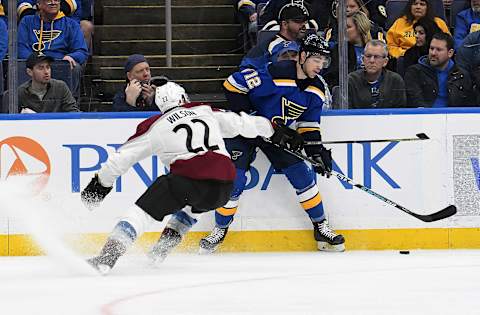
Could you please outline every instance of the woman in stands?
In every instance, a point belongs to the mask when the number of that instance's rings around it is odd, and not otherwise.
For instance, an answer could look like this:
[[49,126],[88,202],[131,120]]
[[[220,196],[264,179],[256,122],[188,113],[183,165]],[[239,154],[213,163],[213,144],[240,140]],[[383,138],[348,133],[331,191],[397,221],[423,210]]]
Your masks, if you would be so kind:
[[[372,41],[371,28],[371,23],[366,14],[361,11],[356,11],[347,18],[347,26],[346,31],[348,43],[348,71],[349,73],[359,69],[362,67],[362,60],[363,50],[367,42]],[[333,50],[331,65],[324,77],[331,88],[339,84],[339,70],[338,72],[339,63],[338,44],[336,44]]]
[[416,42],[414,46],[406,50],[404,57],[404,68],[405,70],[410,66],[418,63],[418,61],[421,56],[428,55],[430,43],[434,34],[442,31],[438,26],[437,26],[435,22],[425,17],[419,19],[413,26],[415,34]]
[[420,18],[424,18],[436,24],[443,32],[450,33],[447,24],[440,18],[434,16],[433,9],[430,2],[432,0],[409,0],[403,12],[401,17],[396,20],[387,33],[387,43],[390,56],[394,58],[398,58],[404,55],[407,49],[408,49],[415,45],[416,40],[415,33],[413,26]]
[[[356,12],[362,12],[370,19],[370,14],[368,9],[363,0],[347,0],[346,5],[346,13],[347,17],[352,16]],[[331,21],[330,28],[326,30],[325,35],[326,40],[329,42],[329,47],[332,48],[337,44],[338,36],[338,23],[336,19]],[[385,36],[383,28],[373,21],[370,20],[370,27],[371,39],[379,39],[385,42]],[[335,10],[335,17],[337,16]]]

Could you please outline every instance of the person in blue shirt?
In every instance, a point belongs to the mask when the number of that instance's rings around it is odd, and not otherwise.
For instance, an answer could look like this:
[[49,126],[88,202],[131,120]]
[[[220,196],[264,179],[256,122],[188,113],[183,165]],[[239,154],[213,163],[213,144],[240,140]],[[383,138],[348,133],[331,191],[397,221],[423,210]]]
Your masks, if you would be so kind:
[[[327,43],[314,34],[310,34],[302,41],[298,61],[283,61],[271,64],[267,69],[248,69],[232,74],[224,83],[225,92],[232,111],[254,112],[256,115],[268,118],[275,124],[282,124],[294,128],[307,141],[321,141],[320,126],[320,119],[323,105],[326,100],[325,96],[324,85],[318,76],[321,70],[327,66],[330,58]],[[320,250],[344,251],[344,238],[331,229],[325,217],[322,200],[316,182],[315,172],[329,177],[332,163],[331,152],[321,145],[304,147],[306,154],[314,159],[323,163],[325,167],[315,167],[313,171],[305,162],[260,139],[250,140],[240,137],[228,141],[227,147],[233,158],[237,173],[233,192],[229,201],[225,206],[216,210],[215,217],[216,225],[211,234],[200,241],[200,252],[214,252],[223,241],[236,211],[247,180],[246,174],[255,157],[255,149],[259,148],[267,157],[275,169],[285,175],[296,192],[298,200],[313,224],[315,238]],[[235,151],[244,153],[234,156]]]
[[55,59],[65,60],[69,62],[73,73],[72,74],[73,81],[72,86],[72,92],[74,97],[78,98],[80,94],[80,81],[83,70],[82,65],[85,64],[89,56],[86,44],[78,22],[66,16],[60,9],[60,0],[38,0],[37,5],[38,13],[34,15],[28,15],[23,17],[18,26],[18,59],[27,59],[32,52],[42,53]]
[[[288,60],[270,64],[267,68],[256,69],[250,68],[233,73],[224,83],[224,89],[229,105],[229,109],[235,112],[244,112],[268,118],[276,126],[282,126],[292,132],[290,146],[292,152],[301,149],[304,140],[313,141],[321,141],[320,126],[320,117],[325,99],[324,86],[318,76],[320,72],[329,62],[328,44],[312,33],[306,37],[302,43],[298,60]],[[344,251],[344,237],[334,232],[330,227],[325,215],[322,199],[316,181],[316,173],[329,177],[332,167],[331,151],[326,149],[323,145],[305,146],[306,154],[323,165],[311,168],[302,160],[286,152],[282,149],[260,138],[251,139],[237,137],[226,141],[226,146],[236,167],[236,175],[233,191],[228,202],[221,208],[216,209],[215,218],[215,227],[211,233],[200,241],[200,253],[210,253],[216,250],[223,241],[232,222],[247,180],[246,174],[255,158],[256,148],[260,149],[268,158],[275,170],[284,174],[296,192],[298,200],[313,224],[314,236],[319,250],[332,251]],[[175,246],[179,244],[183,236],[197,220],[184,211],[178,211],[167,224],[158,243],[154,246],[163,258]]]
[[447,107],[480,106],[476,101],[476,93],[469,73],[455,64],[452,58],[454,53],[453,47],[454,45],[453,39],[448,33],[437,33],[433,35],[428,55],[420,58],[419,63],[411,66],[406,70],[405,79],[407,94],[407,106],[414,107]]
[[[83,34],[84,34],[85,41],[90,51],[92,43],[92,38],[94,27],[93,23],[91,22],[92,18],[91,13],[92,0],[60,0],[60,11],[77,22],[79,24]],[[24,16],[31,15],[35,15],[37,12],[37,0],[17,0],[17,13],[19,22]]]
[[480,0],[471,0],[471,8],[462,11],[457,14],[456,19],[455,29],[454,30],[455,50],[457,50],[461,45],[466,36],[469,34],[480,30]]

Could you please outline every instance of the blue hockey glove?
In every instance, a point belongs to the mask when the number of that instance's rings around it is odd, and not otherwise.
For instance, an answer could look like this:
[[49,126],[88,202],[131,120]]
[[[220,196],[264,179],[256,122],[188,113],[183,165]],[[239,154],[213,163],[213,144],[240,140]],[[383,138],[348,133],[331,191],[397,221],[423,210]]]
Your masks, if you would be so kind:
[[98,174],[95,175],[90,182],[86,187],[81,193],[81,199],[83,203],[89,210],[93,210],[94,207],[98,207],[100,204],[112,189],[112,187],[105,187],[101,185],[98,178]]

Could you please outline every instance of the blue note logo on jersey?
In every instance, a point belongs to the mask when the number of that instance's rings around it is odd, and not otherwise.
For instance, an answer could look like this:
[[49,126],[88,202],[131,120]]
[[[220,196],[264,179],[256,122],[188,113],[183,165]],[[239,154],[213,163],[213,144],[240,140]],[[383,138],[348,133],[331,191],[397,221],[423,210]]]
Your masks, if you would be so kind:
[[233,150],[231,155],[231,159],[234,161],[238,159],[239,157],[243,155],[243,153],[244,152],[240,151]]
[[[61,35],[62,31],[60,30],[47,30],[49,31],[44,30],[43,32],[40,30],[34,30],[34,33],[38,41],[32,44],[33,51],[39,52],[44,50],[45,48],[45,43],[51,42],[53,41]],[[42,40],[40,41],[40,36]]]
[[295,120],[302,115],[302,114],[307,108],[306,106],[302,106],[293,102],[289,100],[284,97],[282,97],[282,116],[274,116],[271,121],[278,119],[282,119],[285,124],[289,120]]

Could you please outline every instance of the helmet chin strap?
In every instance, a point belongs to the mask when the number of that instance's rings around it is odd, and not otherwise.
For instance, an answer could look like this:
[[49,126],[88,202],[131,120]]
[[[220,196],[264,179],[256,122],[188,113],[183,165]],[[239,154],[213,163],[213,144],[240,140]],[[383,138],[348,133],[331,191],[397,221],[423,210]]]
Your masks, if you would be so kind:
[[304,66],[307,60],[310,56],[308,52],[305,52],[305,60],[302,64],[301,61],[301,56],[299,56],[299,63],[303,72],[308,79],[309,77],[305,69],[304,70]]

